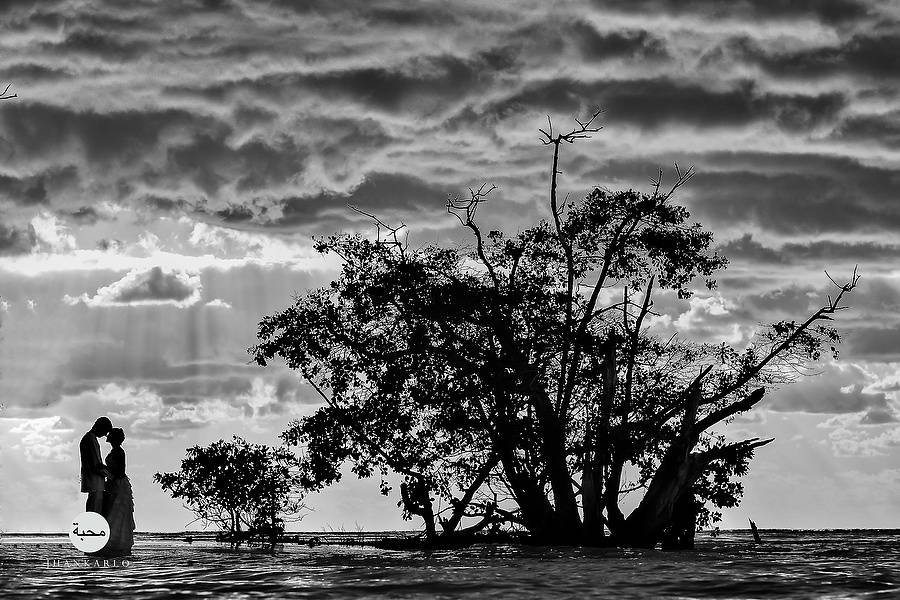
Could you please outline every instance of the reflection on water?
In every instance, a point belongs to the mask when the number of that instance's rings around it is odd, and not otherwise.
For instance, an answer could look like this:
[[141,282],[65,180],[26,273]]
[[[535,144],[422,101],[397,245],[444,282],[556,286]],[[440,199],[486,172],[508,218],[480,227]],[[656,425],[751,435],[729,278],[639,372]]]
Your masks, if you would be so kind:
[[749,532],[726,532],[715,538],[700,535],[696,552],[675,552],[496,546],[476,546],[462,550],[408,553],[356,547],[287,545],[276,556],[255,552],[231,552],[211,542],[186,543],[180,540],[138,535],[128,566],[120,563],[106,567],[83,563],[84,557],[63,538],[5,536],[0,545],[0,597],[11,599],[51,596],[102,598],[226,597],[231,598],[400,598],[517,597],[712,598],[900,598],[900,530],[824,532],[763,531],[764,545],[749,544]]

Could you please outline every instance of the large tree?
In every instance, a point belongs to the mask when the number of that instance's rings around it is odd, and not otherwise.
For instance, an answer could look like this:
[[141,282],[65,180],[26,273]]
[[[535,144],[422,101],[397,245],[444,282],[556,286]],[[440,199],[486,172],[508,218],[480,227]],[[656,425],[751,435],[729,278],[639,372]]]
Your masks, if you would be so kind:
[[[552,152],[548,218],[516,234],[481,230],[475,214],[491,192],[485,186],[448,202],[448,209],[472,235],[472,244],[462,247],[425,246],[411,250],[397,231],[376,218],[377,240],[342,233],[317,242],[317,250],[342,257],[342,273],[328,286],[297,298],[293,306],[260,321],[258,345],[249,350],[259,364],[280,356],[322,397],[323,405],[315,414],[292,423],[283,437],[301,449],[302,478],[310,490],[338,481],[341,466],[349,462],[358,476],[396,472],[403,476],[400,503],[406,514],[424,518],[427,536],[453,538],[501,522],[526,530],[537,540],[558,543],[690,547],[695,528],[716,518],[715,508],[735,505],[742,491],[740,480],[755,449],[772,440],[727,441],[720,425],[759,403],[766,387],[788,382],[838,341],[838,333],[827,324],[857,281],[856,274],[805,321],[785,321],[762,329],[744,347],[698,343],[662,335],[652,322],[654,292],[691,298],[695,279],[715,288],[714,275],[727,261],[711,250],[712,234],[689,220],[689,211],[673,201],[674,194],[693,174],[677,170],[673,186],[663,189],[661,172],[650,192],[594,190],[579,202],[559,202],[556,191],[561,147],[597,132],[593,117],[568,132],[540,131]],[[642,495],[635,509],[624,515],[622,498],[631,492]]]

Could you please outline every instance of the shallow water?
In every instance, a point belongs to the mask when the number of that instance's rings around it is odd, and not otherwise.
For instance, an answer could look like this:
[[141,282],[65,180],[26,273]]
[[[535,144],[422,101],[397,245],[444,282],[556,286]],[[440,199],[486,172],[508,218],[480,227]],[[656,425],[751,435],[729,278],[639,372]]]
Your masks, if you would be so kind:
[[63,537],[4,536],[0,545],[0,597],[11,599],[58,596],[92,598],[360,598],[559,597],[658,598],[900,598],[900,531],[762,531],[764,544],[752,545],[748,532],[725,532],[716,537],[700,534],[695,552],[638,551],[479,545],[464,550],[420,552],[387,551],[361,547],[287,545],[275,556],[257,552],[231,551],[207,540],[188,544],[176,538],[139,534],[129,561],[104,564],[87,559]]

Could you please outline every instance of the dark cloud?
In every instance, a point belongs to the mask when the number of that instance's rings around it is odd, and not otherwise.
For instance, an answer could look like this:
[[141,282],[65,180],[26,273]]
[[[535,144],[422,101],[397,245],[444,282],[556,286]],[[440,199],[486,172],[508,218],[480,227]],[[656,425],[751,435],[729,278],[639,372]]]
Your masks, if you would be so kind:
[[[32,0],[5,0],[0,6],[0,13],[7,12],[13,12],[19,10],[24,7],[29,9],[33,12],[36,12],[37,6]],[[44,9],[51,8],[57,8],[61,4],[61,0],[49,0],[44,3]]]
[[[858,240],[859,235],[877,233],[892,234],[900,229],[900,205],[895,200],[895,191],[900,183],[900,171],[889,165],[866,163],[857,158],[836,154],[783,152],[717,151],[698,153],[687,152],[666,156],[649,155],[643,159],[610,159],[585,173],[585,178],[606,180],[612,172],[625,181],[645,182],[656,174],[656,168],[677,159],[680,164],[692,164],[697,175],[678,193],[681,201],[690,207],[694,215],[713,231],[738,227],[748,230],[762,230],[779,238],[797,240],[784,247],[786,261],[812,258],[817,251],[825,258],[839,255],[842,246],[861,250],[864,256],[891,255],[893,244]],[[765,254],[753,242],[738,242],[731,248]],[[814,241],[803,241],[806,236],[826,236],[831,237]]]
[[393,2],[372,2],[365,0],[344,0],[340,2],[334,2],[327,0],[272,0],[270,4],[279,6],[299,15],[318,15],[329,16],[340,15],[346,18],[360,21],[368,25],[402,27],[419,27],[436,25],[451,26],[458,22],[458,14],[465,11],[460,7],[455,7],[451,4],[440,2],[397,3]]
[[856,366],[850,365],[843,367],[827,365],[821,374],[808,377],[775,392],[769,408],[775,411],[830,414],[851,413],[873,410],[886,411],[890,409],[884,392],[869,393],[862,390],[868,382],[865,373]]
[[810,314],[824,300],[825,296],[823,292],[807,287],[791,286],[784,288],[768,290],[760,293],[745,295],[741,297],[741,308],[758,317],[762,314],[778,313],[799,316]]
[[133,271],[121,279],[97,290],[95,295],[84,294],[78,297],[66,296],[65,301],[71,305],[83,304],[87,306],[100,307],[157,304],[170,304],[178,306],[189,306],[199,301],[202,288],[199,277],[178,271],[167,271],[158,266],[142,272]]
[[391,112],[431,113],[467,96],[475,90],[487,88],[498,72],[508,70],[514,65],[512,50],[496,49],[465,58],[447,54],[417,57],[395,66],[351,68],[319,72],[274,74],[200,88],[177,86],[168,89],[168,93],[175,95],[196,96],[212,100],[223,101],[243,91],[250,92],[256,97],[278,102],[283,104],[293,102],[298,94],[312,94],[333,101],[337,99]]
[[12,201],[26,205],[36,205],[45,203],[47,199],[47,192],[42,178],[38,177],[34,177],[18,178],[0,174],[0,192]]
[[890,149],[900,149],[900,111],[892,111],[884,114],[851,116],[845,119],[837,126],[833,133],[835,139],[871,144],[877,144]]
[[276,396],[281,401],[302,400],[300,381],[295,373],[287,373],[277,379],[276,384]]
[[[792,283],[775,287],[769,282],[747,286],[743,291],[728,280],[728,288],[735,299],[736,307],[731,311],[729,316],[742,322],[772,322],[783,319],[803,319],[827,303],[829,295],[833,297],[836,289],[823,273],[815,286]],[[843,314],[840,322],[835,324],[844,339],[839,348],[854,358],[862,358],[857,342],[863,336],[867,336],[872,322],[883,322],[885,328],[892,329],[900,317],[900,286],[891,279],[874,276],[863,276],[858,285],[847,298],[845,304],[850,310]],[[878,344],[877,340],[867,340],[867,344]],[[844,274],[844,269],[839,269],[840,276]],[[893,348],[900,349],[900,345],[894,344]]]
[[739,238],[720,244],[718,249],[722,254],[730,259],[735,258],[747,260],[753,262],[772,263],[776,264],[788,262],[783,253],[773,248],[768,247],[753,239],[753,235],[748,233]]
[[51,81],[70,78],[74,76],[72,72],[64,68],[34,63],[22,63],[20,64],[13,64],[0,67],[0,81],[15,81],[19,86],[34,82]]
[[270,123],[276,119],[278,115],[273,111],[257,106],[241,104],[233,110],[233,116],[235,123],[238,127],[250,127],[258,125]]
[[189,206],[188,202],[182,198],[175,198],[152,194],[145,194],[135,199],[135,204],[140,208],[147,208],[153,211],[157,211],[165,213],[179,211],[185,209]]
[[241,205],[230,205],[223,209],[219,210],[215,212],[215,215],[221,218],[226,223],[239,223],[252,220],[257,215],[249,206]]
[[154,382],[150,387],[162,397],[163,405],[173,405],[177,406],[194,403],[212,398],[232,398],[250,392],[252,385],[252,379],[238,374],[225,372],[216,377],[197,377],[180,380]]
[[837,261],[879,262],[900,259],[900,245],[872,242],[858,242],[834,240],[820,240],[806,243],[788,243],[781,246],[779,252],[796,262],[807,261],[825,262]]
[[752,234],[747,233],[739,238],[720,244],[718,248],[720,252],[731,259],[752,263],[779,264],[783,265],[810,262],[822,263],[851,261],[863,263],[868,262],[880,262],[900,259],[900,245],[874,242],[861,242],[834,240],[820,240],[802,243],[791,242],[768,246],[754,239]]
[[66,159],[68,151],[104,167],[111,163],[128,164],[143,161],[158,148],[166,135],[175,132],[221,130],[224,126],[213,119],[177,109],[139,111],[135,110],[111,112],[80,111],[51,105],[21,102],[7,102],[0,111],[0,133],[14,150],[15,155],[37,160]]
[[147,272],[138,276],[118,287],[110,296],[109,301],[115,303],[128,303],[144,301],[163,301],[172,300],[178,302],[184,301],[196,292],[196,288],[174,273],[168,273],[159,267],[155,267]]
[[95,224],[100,218],[98,212],[91,206],[84,206],[72,211],[62,211],[62,214],[78,224]]
[[690,14],[708,18],[794,19],[801,18],[814,18],[829,23],[840,23],[856,21],[868,15],[872,9],[871,4],[862,0],[739,0],[727,3],[723,3],[716,0],[594,0],[594,4],[600,8],[608,8],[642,14],[657,14],[661,12],[676,16]]
[[771,121],[788,132],[805,131],[822,123],[832,121],[847,102],[843,94],[835,92],[813,95],[772,93],[760,90],[753,81],[740,81],[725,89],[708,87],[699,83],[668,78],[634,79],[622,81],[587,81],[561,78],[528,84],[519,92],[488,107],[488,113],[499,115],[527,111],[551,112],[558,114],[576,114],[586,112],[586,104],[602,108],[606,121],[636,125],[642,128],[655,129],[674,124],[707,127],[739,126],[761,121]]
[[[68,382],[78,386],[77,390],[93,389],[108,382],[131,383],[139,386],[166,383],[171,384],[193,379],[212,381],[230,376],[241,376],[246,379],[251,375],[261,373],[258,368],[245,364],[221,361],[172,362],[166,358],[152,355],[138,357],[134,352],[120,344],[110,342],[85,345],[67,361],[61,370]],[[67,393],[73,393],[76,388],[66,388]]]
[[254,380],[259,379],[273,388],[274,397],[280,404],[299,401],[309,401],[301,392],[301,386],[295,374],[283,368],[262,369],[252,364],[219,360],[210,360],[179,363],[157,356],[136,354],[132,349],[113,343],[96,343],[84,346],[60,368],[59,386],[55,393],[60,396],[75,395],[96,390],[112,382],[120,386],[149,390],[160,397],[162,407],[182,408],[194,406],[213,400],[221,400],[233,406],[250,408],[243,396],[250,394],[254,387]]
[[602,32],[597,31],[592,25],[582,22],[575,22],[570,29],[576,45],[585,58],[593,60],[602,60],[621,57],[637,59],[661,59],[668,56],[665,41],[649,32],[644,30],[633,30]]
[[385,25],[414,28],[427,27],[446,27],[455,25],[458,21],[450,6],[418,6],[415,2],[405,6],[371,6],[367,9],[363,9],[363,19],[374,25]]
[[[868,187],[867,183],[835,175],[828,176],[824,179],[799,173],[767,174],[748,171],[725,173],[710,173],[697,177],[691,187],[692,203],[710,224],[743,222],[783,234],[847,233],[863,229],[870,231],[896,230],[900,226],[900,208],[882,203],[866,202],[871,199],[860,193],[860,187]],[[882,172],[882,181],[896,177],[893,172]],[[879,196],[884,196],[889,192],[883,190],[871,190]]]
[[123,241],[115,239],[103,238],[97,242],[96,247],[102,251],[119,250],[123,245]]
[[78,184],[79,178],[77,168],[70,165],[66,166],[54,167],[40,173],[22,176],[0,174],[0,196],[14,203],[26,206],[31,205],[43,205],[48,203],[50,194],[63,193],[69,188]]
[[868,410],[864,416],[860,419],[860,424],[865,425],[880,425],[898,422],[898,417],[891,409],[885,408],[873,408]]
[[[6,182],[20,202],[40,203],[61,215],[73,215],[96,196],[153,211],[201,213],[236,228],[269,221],[268,207],[286,206],[286,223],[334,226],[331,216],[302,207],[308,201],[342,199],[348,184],[401,170],[432,188],[494,175],[519,194],[529,179],[519,172],[535,173],[535,153],[520,161],[521,147],[507,143],[505,126],[526,114],[564,116],[602,106],[607,127],[648,136],[685,127],[712,140],[772,127],[796,141],[830,128],[835,139],[893,147],[889,114],[864,117],[850,109],[857,100],[854,86],[778,86],[770,81],[779,57],[826,50],[815,43],[769,42],[763,31],[724,23],[710,31],[702,30],[703,18],[738,20],[817,18],[827,25],[854,21],[854,28],[840,26],[828,43],[842,51],[836,68],[851,78],[858,72],[853,61],[876,62],[875,48],[890,48],[891,24],[884,17],[876,26],[877,6],[859,2],[739,2],[725,10],[715,1],[600,3],[601,13],[669,14],[680,33],[635,22],[608,30],[587,3],[553,14],[518,5],[483,7],[429,3],[406,6],[388,2],[272,2],[264,8],[238,0],[227,2],[190,2],[176,9],[164,4],[142,3],[113,9],[97,3],[21,5],[13,13],[18,27],[37,32],[27,59],[9,57],[7,74],[49,83],[64,76],[103,86],[95,100],[68,84],[59,99],[46,87],[35,97],[2,107],[0,132],[15,151],[16,181]],[[763,190],[761,201],[727,207],[734,194],[722,183],[722,201],[708,213],[717,219],[748,212],[762,223],[770,213],[781,226],[796,214],[774,205],[782,196]],[[735,188],[769,184],[790,189],[802,185],[804,175],[779,174],[780,181],[749,163],[735,173]],[[55,193],[38,179],[48,164],[71,165],[76,159],[78,180],[65,184],[78,193]],[[691,61],[719,50],[741,67],[712,78]],[[845,209],[893,228],[888,208],[872,205]],[[829,196],[815,195],[822,212],[846,223],[840,210],[830,210],[845,190],[831,188]],[[647,146],[614,151],[654,170]],[[605,58],[625,59],[628,69],[606,68]],[[154,66],[152,78],[132,62],[139,58]],[[168,25],[175,14],[183,17],[177,30]]]
[[357,187],[346,194],[324,192],[313,196],[288,198],[279,202],[282,216],[270,223],[276,226],[291,226],[308,224],[315,221],[323,213],[338,208],[346,211],[347,205],[352,205],[365,209],[374,210],[380,216],[389,220],[393,211],[415,211],[419,210],[432,211],[435,215],[446,204],[448,189],[433,185],[413,176],[394,173],[372,173]]
[[888,314],[893,314],[900,318],[900,288],[895,280],[876,277],[867,277],[854,292],[852,306],[863,315],[867,314],[881,316]]
[[[900,361],[900,324],[892,323],[886,323],[881,325],[856,327],[846,333],[844,347],[846,353],[862,360],[889,362]],[[889,316],[896,316],[895,312]]]
[[778,77],[814,78],[849,73],[856,75],[864,74],[874,77],[885,77],[896,78],[900,72],[900,34],[896,30],[883,33],[868,33],[855,35],[835,46],[827,46],[795,51],[785,51],[779,52],[763,46],[747,37],[731,42],[731,50],[737,58],[745,62],[757,64]]
[[[690,196],[689,203],[711,224],[740,222],[782,234],[846,233],[864,231],[893,231],[900,227],[900,205],[892,201],[894,190],[900,181],[900,172],[891,168],[863,164],[850,157],[809,154],[714,153],[698,158],[697,173],[685,193]],[[821,251],[828,247],[828,243],[818,246]]]
[[38,242],[33,228],[20,228],[12,225],[8,225],[0,221],[0,256],[26,254],[32,251]]
[[[172,147],[168,151],[167,164],[164,174],[168,177],[174,176],[189,180],[209,196],[215,196],[223,185],[236,181],[237,190],[241,192],[261,191],[273,186],[283,185],[303,170],[307,151],[298,147],[292,138],[285,135],[270,143],[259,140],[251,140],[233,148],[224,136],[200,135],[189,143]],[[154,173],[154,180],[158,179],[159,173]]]
[[127,40],[92,29],[78,29],[69,32],[63,42],[54,45],[56,50],[68,53],[96,56],[106,58],[113,58],[117,60],[129,60],[135,58],[148,49],[147,43],[131,40]]

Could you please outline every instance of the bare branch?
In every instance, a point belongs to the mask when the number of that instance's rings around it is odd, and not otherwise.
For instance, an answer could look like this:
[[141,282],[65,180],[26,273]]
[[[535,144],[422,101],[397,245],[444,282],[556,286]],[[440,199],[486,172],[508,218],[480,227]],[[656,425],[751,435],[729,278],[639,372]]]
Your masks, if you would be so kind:
[[[401,242],[398,233],[407,227],[402,221],[399,226],[394,227],[387,224],[375,215],[361,209],[354,205],[347,205],[350,209],[369,218],[374,221],[376,228],[376,243],[383,244],[397,248],[402,256],[408,247],[408,239]],[[387,230],[386,239],[382,238],[382,229]]]
[[806,319],[801,325],[797,327],[783,340],[772,348],[766,356],[729,385],[711,398],[709,404],[725,398],[738,390],[753,379],[765,366],[790,347],[793,342],[815,322],[821,320],[833,320],[829,315],[845,308],[839,305],[846,293],[851,292],[857,285],[860,279],[858,272],[858,266],[856,266],[850,279],[846,284],[840,285],[829,276],[830,280],[841,290],[833,299],[829,296],[827,304],[820,308]]
[[0,100],[5,100],[14,98],[18,97],[16,93],[10,93],[11,84],[7,84],[7,85],[3,91],[0,95]]
[[668,191],[664,194],[660,194],[660,190],[662,185],[663,170],[659,169],[656,179],[651,177],[650,181],[653,186],[653,195],[661,197],[664,200],[668,200],[677,190],[688,182],[695,174],[693,164],[686,171],[682,171],[677,162],[675,162],[674,166],[676,177],[675,181]]
[[542,141],[545,145],[552,144],[556,146],[563,142],[573,143],[577,139],[586,139],[591,137],[593,133],[599,132],[603,126],[592,125],[598,116],[602,113],[602,109],[597,109],[585,122],[576,117],[573,118],[579,126],[566,133],[553,134],[552,122],[548,114],[548,130],[538,129],[543,136]]
[[462,225],[468,228],[474,233],[476,240],[476,252],[480,260],[485,267],[496,289],[500,288],[500,283],[493,265],[489,261],[485,252],[481,231],[474,219],[478,206],[482,203],[487,201],[487,196],[498,186],[484,183],[477,190],[469,188],[470,198],[464,201],[459,195],[448,197],[447,207],[448,213],[456,216]]

